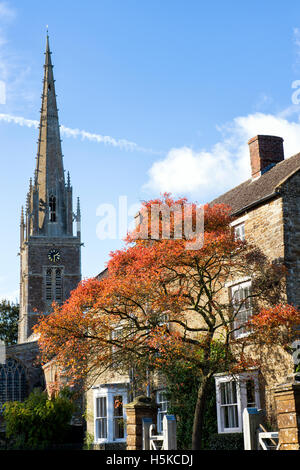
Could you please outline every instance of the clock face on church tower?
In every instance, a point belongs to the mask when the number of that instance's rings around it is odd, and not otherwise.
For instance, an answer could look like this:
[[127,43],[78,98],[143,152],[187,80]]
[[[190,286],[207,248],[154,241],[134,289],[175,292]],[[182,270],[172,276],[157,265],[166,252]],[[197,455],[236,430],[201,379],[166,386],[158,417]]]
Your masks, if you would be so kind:
[[56,262],[60,260],[60,254],[58,250],[56,249],[51,249],[48,254],[48,259],[52,262]]

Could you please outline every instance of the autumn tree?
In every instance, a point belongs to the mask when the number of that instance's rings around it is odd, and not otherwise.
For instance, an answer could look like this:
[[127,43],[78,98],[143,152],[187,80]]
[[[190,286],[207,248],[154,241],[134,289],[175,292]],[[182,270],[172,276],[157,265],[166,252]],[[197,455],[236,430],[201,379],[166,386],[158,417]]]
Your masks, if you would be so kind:
[[[141,212],[143,222],[148,221],[146,229],[139,224],[136,230],[129,235],[125,248],[112,253],[108,265],[107,275],[102,280],[90,279],[82,282],[63,306],[54,306],[54,312],[42,320],[35,330],[40,336],[39,344],[45,361],[55,357],[72,379],[88,379],[88,384],[105,370],[112,367],[126,370],[153,371],[166,370],[166,366],[179,361],[199,370],[200,377],[194,414],[192,444],[193,449],[200,449],[206,400],[212,375],[221,370],[238,371],[255,364],[249,343],[267,334],[270,344],[287,345],[293,335],[293,326],[300,323],[300,315],[295,308],[285,305],[284,286],[286,272],[283,266],[271,264],[259,249],[243,241],[235,240],[230,225],[230,208],[223,205],[204,206],[204,234],[195,233],[196,205],[188,203],[185,199],[175,200],[166,194],[163,199],[146,202]],[[224,285],[246,277],[252,279],[251,291],[242,299],[229,299]],[[157,206],[175,208],[170,217],[170,236],[166,237],[163,217],[160,211],[155,227],[151,220],[154,205],[157,215]],[[250,301],[253,323],[241,321],[241,311]],[[186,234],[184,220],[188,216],[193,224]],[[246,334],[238,335],[241,330]]]

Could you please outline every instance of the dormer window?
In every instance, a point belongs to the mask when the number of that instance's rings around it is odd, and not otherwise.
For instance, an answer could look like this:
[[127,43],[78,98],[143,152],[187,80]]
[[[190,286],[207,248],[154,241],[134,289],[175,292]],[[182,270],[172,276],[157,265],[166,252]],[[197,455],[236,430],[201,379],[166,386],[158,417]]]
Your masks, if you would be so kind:
[[50,196],[49,201],[49,221],[52,222],[56,222],[56,197],[54,196]]

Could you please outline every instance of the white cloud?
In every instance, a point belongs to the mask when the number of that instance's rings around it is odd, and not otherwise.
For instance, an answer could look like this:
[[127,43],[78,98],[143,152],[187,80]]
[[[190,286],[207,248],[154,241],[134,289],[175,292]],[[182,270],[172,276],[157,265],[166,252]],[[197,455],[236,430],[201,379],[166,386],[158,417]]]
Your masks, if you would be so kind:
[[3,20],[9,21],[15,18],[15,10],[11,8],[9,4],[6,2],[0,2],[0,19]]
[[209,150],[202,150],[196,151],[188,147],[172,148],[164,159],[155,162],[150,169],[148,182],[144,185],[144,189],[156,193],[170,192],[179,195],[189,194],[195,196],[199,202],[207,201],[233,187],[250,177],[250,166],[249,151],[247,143],[250,138],[258,134],[275,135],[283,137],[286,158],[300,151],[300,121],[288,121],[286,117],[300,108],[294,107],[279,115],[255,113],[244,116],[236,117],[232,122],[217,128],[221,134],[221,140]]
[[18,289],[13,291],[4,293],[0,293],[0,301],[5,300],[7,300],[13,303],[18,303],[19,301],[19,291]]
[[[126,150],[145,152],[155,154],[161,154],[161,152],[157,152],[151,149],[148,149],[140,146],[134,142],[129,141],[125,139],[117,139],[110,136],[106,136],[99,134],[93,133],[83,130],[69,128],[62,125],[60,126],[61,134],[66,137],[79,138],[97,143],[101,143]],[[0,121],[17,124],[21,126],[31,127],[38,128],[40,122],[36,120],[27,119],[23,117],[11,115],[11,114],[0,113]]]

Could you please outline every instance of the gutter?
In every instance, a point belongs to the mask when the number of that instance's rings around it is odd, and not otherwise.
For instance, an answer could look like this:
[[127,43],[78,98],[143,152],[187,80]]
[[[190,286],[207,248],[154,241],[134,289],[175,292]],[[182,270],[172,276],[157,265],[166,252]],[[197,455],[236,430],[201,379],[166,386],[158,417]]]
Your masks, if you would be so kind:
[[231,216],[237,216],[248,210],[253,208],[258,205],[262,204],[262,203],[267,201],[278,196],[278,191],[270,194],[242,208],[237,211],[232,213]]

